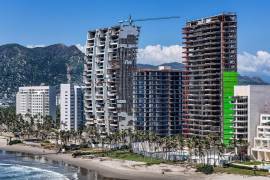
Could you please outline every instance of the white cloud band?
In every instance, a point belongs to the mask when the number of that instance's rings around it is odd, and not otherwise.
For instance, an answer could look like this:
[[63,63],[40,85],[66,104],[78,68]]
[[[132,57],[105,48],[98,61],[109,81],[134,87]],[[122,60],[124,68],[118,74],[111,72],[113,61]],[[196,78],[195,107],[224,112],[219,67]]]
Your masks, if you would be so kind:
[[[180,45],[162,46],[158,44],[159,45],[149,45],[143,48],[138,49],[138,63],[147,64],[158,65],[163,63],[174,62],[182,62],[182,48]],[[243,73],[244,74],[249,75],[268,76],[270,79],[270,53],[266,51],[258,51],[255,55],[247,52],[243,52],[239,54],[238,55],[238,69],[239,73]],[[83,52],[85,52],[85,46],[79,44],[75,45]]]
[[163,63],[174,62],[182,62],[181,58],[182,54],[182,47],[178,45],[164,46],[162,46],[158,44],[159,45],[149,45],[144,48],[139,49],[138,52],[138,63],[149,64],[158,65]]
[[238,69],[241,74],[241,72],[246,73],[257,73],[261,75],[265,75],[270,76],[270,53],[266,51],[257,51],[256,55],[255,55],[245,52],[238,54]]

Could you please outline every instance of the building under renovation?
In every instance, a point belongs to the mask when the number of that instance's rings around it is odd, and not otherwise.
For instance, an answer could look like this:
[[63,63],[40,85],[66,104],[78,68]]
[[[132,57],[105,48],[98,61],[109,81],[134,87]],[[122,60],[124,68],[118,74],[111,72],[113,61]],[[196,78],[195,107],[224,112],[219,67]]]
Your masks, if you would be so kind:
[[181,133],[181,90],[182,72],[179,70],[172,70],[170,67],[160,66],[159,69],[138,69],[134,77],[134,111],[135,129],[147,132],[152,132],[158,135],[163,136],[172,135]]
[[123,129],[127,128],[126,126],[132,125],[132,107],[133,103],[132,94],[133,89],[132,82],[132,75],[136,67],[136,61],[137,47],[140,28],[131,24],[129,25],[123,24],[117,26],[89,31],[87,36],[86,59],[84,67],[84,82],[86,87],[84,100],[86,125],[95,126],[100,134],[107,134],[123,128]]
[[217,136],[223,139],[224,143],[228,145],[233,135],[233,114],[232,110],[233,106],[230,102],[231,102],[233,94],[233,88],[237,83],[237,19],[235,14],[231,13],[226,13],[215,16],[209,17],[196,20],[188,21],[183,29],[184,46],[183,53],[183,57],[185,66],[185,70],[183,73],[183,132],[184,136],[189,136],[205,137],[210,134]]

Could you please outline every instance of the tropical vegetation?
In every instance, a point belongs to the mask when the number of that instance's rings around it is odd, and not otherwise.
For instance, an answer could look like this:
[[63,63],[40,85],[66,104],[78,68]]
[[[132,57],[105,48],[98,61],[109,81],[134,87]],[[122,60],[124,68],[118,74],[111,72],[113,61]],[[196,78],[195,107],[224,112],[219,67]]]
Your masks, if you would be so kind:
[[[114,158],[137,161],[141,161],[147,164],[151,164],[176,161],[182,163],[184,162],[194,166],[199,163],[197,170],[208,174],[213,172],[214,168],[223,157],[225,152],[233,150],[235,147],[226,147],[219,139],[214,136],[210,135],[205,138],[184,138],[181,134],[163,137],[157,135],[151,132],[135,131],[130,129],[126,130],[117,131],[111,134],[105,135],[100,135],[94,126],[85,127],[77,131],[59,131],[60,124],[53,122],[50,116],[37,115],[32,117],[28,113],[24,116],[16,115],[14,107],[10,107],[6,108],[0,108],[0,133],[9,132],[13,133],[16,139],[25,141],[33,139],[38,140],[44,148],[67,147],[73,145],[77,145],[75,149],[66,148],[72,150],[79,149],[79,151],[73,151],[73,157],[88,155],[103,156]],[[239,155],[243,155],[241,148],[245,147],[239,142],[234,142],[237,146],[241,147],[239,151]],[[239,167],[230,167],[235,169]]]

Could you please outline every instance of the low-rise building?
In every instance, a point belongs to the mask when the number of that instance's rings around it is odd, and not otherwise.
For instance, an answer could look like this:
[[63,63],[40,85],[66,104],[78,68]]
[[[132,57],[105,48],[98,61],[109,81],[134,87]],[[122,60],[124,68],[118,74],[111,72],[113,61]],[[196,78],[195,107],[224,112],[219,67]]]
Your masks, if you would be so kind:
[[253,158],[259,161],[270,161],[270,114],[261,114],[260,117],[260,122],[258,126],[257,127],[257,134],[255,138],[254,139],[254,144],[252,149],[251,150],[251,154]]

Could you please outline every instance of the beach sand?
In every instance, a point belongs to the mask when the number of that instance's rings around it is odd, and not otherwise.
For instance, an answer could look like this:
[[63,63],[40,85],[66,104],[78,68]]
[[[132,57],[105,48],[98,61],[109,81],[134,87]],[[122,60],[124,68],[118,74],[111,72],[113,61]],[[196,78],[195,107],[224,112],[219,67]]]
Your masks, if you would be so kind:
[[[52,160],[61,161],[76,166],[96,171],[101,175],[105,177],[116,178],[120,179],[143,180],[194,180],[229,180],[227,179],[234,180],[244,179],[253,180],[269,180],[269,177],[260,177],[244,176],[228,174],[223,174],[205,175],[200,173],[196,173],[194,169],[190,169],[188,170],[184,167],[179,165],[175,165],[161,164],[157,165],[147,166],[140,162],[121,160],[106,158],[97,158],[92,159],[74,158],[69,154],[55,154],[55,151],[49,150],[45,150],[39,147],[33,147],[26,145],[21,144],[9,146],[6,145],[7,141],[2,137],[0,137],[0,149],[2,150],[18,152],[27,153],[36,155],[40,155]],[[162,174],[163,170],[166,173]]]

